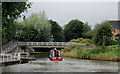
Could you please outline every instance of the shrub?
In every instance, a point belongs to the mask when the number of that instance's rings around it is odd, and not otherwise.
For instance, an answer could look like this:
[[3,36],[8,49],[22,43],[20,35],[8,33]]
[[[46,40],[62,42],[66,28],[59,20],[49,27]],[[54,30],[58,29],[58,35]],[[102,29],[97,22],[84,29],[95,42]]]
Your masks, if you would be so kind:
[[[73,44],[68,46],[64,49],[63,50],[62,55],[64,56],[68,56],[82,58],[96,57],[100,58],[101,56],[105,57],[103,56],[108,57],[118,57],[118,56],[119,52],[118,54],[119,49],[118,51],[118,45],[115,45],[105,46],[103,50],[102,47],[103,46],[96,46],[93,44],[88,45],[90,46],[81,46],[77,44]],[[67,52],[68,49],[70,49],[70,52]]]
[[92,43],[92,40],[88,39],[79,38],[77,39],[73,39],[68,42],[72,42],[83,43]]
[[113,38],[109,38],[111,39],[107,40],[106,45],[112,45],[117,44],[117,40],[114,40]]

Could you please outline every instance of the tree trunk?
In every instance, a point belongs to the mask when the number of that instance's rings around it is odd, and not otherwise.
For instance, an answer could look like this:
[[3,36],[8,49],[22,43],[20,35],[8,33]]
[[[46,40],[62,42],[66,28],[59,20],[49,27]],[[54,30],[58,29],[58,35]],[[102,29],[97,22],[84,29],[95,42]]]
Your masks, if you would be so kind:
[[104,50],[105,44],[105,40],[103,35],[103,43],[102,50]]

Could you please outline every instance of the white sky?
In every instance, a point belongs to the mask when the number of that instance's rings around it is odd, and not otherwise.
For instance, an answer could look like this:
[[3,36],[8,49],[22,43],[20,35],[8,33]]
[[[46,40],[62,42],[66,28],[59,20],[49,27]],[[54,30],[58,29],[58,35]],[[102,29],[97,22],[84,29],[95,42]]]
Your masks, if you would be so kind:
[[120,0],[29,0],[29,2],[116,2],[120,1]]
[[[102,22],[106,20],[117,20],[118,18],[118,0],[109,0],[109,3],[108,0],[104,0],[104,3],[103,1],[102,3],[103,0],[100,1],[102,2],[97,2],[95,2],[99,0],[84,0],[85,1],[83,2],[77,2],[79,1],[83,1],[83,0],[69,0],[69,3],[68,0],[38,0],[40,1],[36,0],[29,0],[29,2],[33,2],[32,6],[29,10],[28,8],[28,13],[23,13],[27,18],[33,13],[39,13],[39,12],[44,10],[46,13],[46,17],[47,15],[48,19],[51,19],[58,22],[62,27],[66,24],[73,19],[78,19],[84,22],[88,22],[91,26],[92,28],[97,24]],[[61,2],[56,2],[56,1],[60,1]],[[19,20],[21,20],[20,18]],[[42,2],[43,1],[45,2]],[[67,2],[64,2],[65,1]],[[72,2],[73,1],[75,2]],[[90,1],[92,2],[89,2]]]

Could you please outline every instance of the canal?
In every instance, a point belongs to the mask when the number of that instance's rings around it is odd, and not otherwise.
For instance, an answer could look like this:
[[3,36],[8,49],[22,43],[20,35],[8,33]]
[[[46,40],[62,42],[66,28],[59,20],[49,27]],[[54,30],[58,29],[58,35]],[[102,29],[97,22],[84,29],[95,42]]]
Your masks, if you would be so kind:
[[48,57],[48,55],[44,54],[43,56],[39,55],[35,55],[33,56],[37,58],[38,59],[33,61],[29,61],[29,62],[24,64],[20,64],[5,66],[2,67],[2,71],[5,72],[118,72],[118,62],[103,61],[87,60],[78,59],[66,58],[64,56],[63,61],[50,61]]

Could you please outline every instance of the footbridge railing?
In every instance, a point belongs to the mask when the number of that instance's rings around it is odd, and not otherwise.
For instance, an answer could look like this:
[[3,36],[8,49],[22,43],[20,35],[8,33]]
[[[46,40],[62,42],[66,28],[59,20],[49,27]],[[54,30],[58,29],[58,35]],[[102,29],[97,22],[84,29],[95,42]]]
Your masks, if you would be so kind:
[[[19,46],[66,46],[72,44],[79,44],[84,46],[85,44],[86,46],[86,43],[82,43],[68,42],[16,42],[18,41],[14,42],[10,41],[12,42],[10,42],[2,47],[2,53],[6,53],[10,51],[15,47],[18,45]],[[33,48],[33,50],[34,50],[34,49]]]
[[32,45],[41,46],[64,46],[72,44],[76,44],[72,42],[27,42],[27,45],[31,45],[32,47]]
[[2,46],[2,53],[6,53],[10,51],[12,49],[18,45],[18,44],[17,40],[16,42],[12,42],[12,41],[6,44],[7,45]]
[[25,45],[34,46],[32,45],[39,46],[64,46],[72,44],[76,44],[85,45],[87,43],[81,43],[69,42],[18,42],[18,45]]

